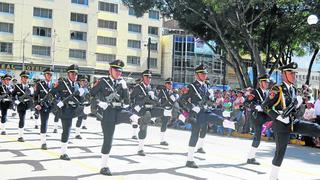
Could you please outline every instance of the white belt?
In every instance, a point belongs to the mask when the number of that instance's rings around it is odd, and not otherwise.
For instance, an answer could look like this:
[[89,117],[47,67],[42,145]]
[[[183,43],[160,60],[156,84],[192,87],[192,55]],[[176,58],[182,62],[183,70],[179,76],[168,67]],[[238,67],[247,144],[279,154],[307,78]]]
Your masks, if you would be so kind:
[[6,102],[11,101],[11,99],[6,99],[8,98],[2,100]]
[[111,103],[113,107],[121,107],[122,105],[122,103],[120,102],[113,102]]
[[147,105],[149,104],[145,105],[145,108],[153,108],[153,105]]

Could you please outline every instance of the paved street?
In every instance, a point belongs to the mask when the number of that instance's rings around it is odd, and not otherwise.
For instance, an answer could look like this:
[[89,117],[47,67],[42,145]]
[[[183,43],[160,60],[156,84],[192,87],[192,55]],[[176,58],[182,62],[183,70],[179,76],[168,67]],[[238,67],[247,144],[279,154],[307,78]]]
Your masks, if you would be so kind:
[[[7,125],[7,136],[0,135],[0,179],[31,179],[39,180],[68,179],[72,180],[81,179],[117,179],[121,180],[140,179],[173,179],[177,180],[188,179],[221,179],[225,180],[240,179],[268,179],[268,177],[275,143],[261,142],[260,150],[257,154],[257,159],[263,164],[259,166],[245,164],[246,156],[251,144],[250,140],[231,137],[223,137],[215,135],[208,135],[206,138],[205,148],[206,154],[195,154],[195,161],[200,165],[200,169],[192,169],[184,167],[186,160],[187,145],[190,133],[191,132],[169,129],[167,135],[167,139],[170,145],[166,147],[159,145],[159,127],[149,127],[145,150],[147,156],[143,157],[136,155],[137,151],[137,141],[129,138],[131,137],[131,126],[127,124],[122,124],[117,126],[111,153],[110,166],[114,176],[109,178],[98,174],[100,166],[100,150],[102,142],[102,136],[100,124],[93,118],[88,118],[87,123],[88,130],[83,130],[82,136],[83,140],[74,139],[74,128],[71,134],[71,138],[69,146],[69,155],[72,161],[65,161],[59,160],[61,128],[58,134],[52,134],[53,117],[50,117],[50,124],[47,142],[49,149],[45,151],[40,149],[39,130],[34,129],[34,120],[26,120],[26,129],[25,138],[26,142],[22,143],[16,141],[17,137],[17,126],[18,119],[9,116],[9,122]],[[293,179],[297,180],[316,179],[320,179],[320,150],[318,149],[290,145],[287,150],[286,156],[280,172],[279,179]]]

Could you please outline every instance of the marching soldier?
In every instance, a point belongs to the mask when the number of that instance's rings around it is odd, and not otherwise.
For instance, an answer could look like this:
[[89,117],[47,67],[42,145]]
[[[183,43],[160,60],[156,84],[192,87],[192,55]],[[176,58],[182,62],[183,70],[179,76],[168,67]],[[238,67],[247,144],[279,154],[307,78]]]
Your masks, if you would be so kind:
[[8,110],[12,105],[12,98],[11,96],[13,91],[13,87],[10,85],[11,77],[12,79],[11,75],[7,74],[2,77],[2,84],[0,90],[0,95],[1,99],[0,103],[1,113],[1,135],[6,135],[6,129],[5,124],[7,120],[7,114]]
[[101,125],[103,133],[104,138],[102,147],[101,152],[102,153],[101,160],[101,167],[100,174],[111,176],[112,175],[108,165],[109,154],[112,146],[113,136],[115,129],[116,124],[123,123],[130,123],[131,121],[137,124],[140,117],[131,113],[131,112],[126,110],[129,106],[129,93],[127,85],[125,80],[121,77],[124,65],[124,62],[120,60],[116,60],[110,63],[109,76],[99,79],[91,90],[90,95],[98,97],[98,105],[102,114]]
[[61,109],[61,116],[62,130],[63,128],[61,139],[62,144],[61,147],[61,152],[60,159],[65,160],[70,160],[70,158],[67,154],[67,148],[70,132],[70,131],[72,124],[72,120],[76,115],[76,109],[79,105],[79,99],[84,93],[84,89],[80,88],[77,82],[78,66],[74,64],[67,68],[67,78],[62,79],[60,80],[56,83],[51,91],[52,94],[57,96],[57,98],[61,100],[57,103],[57,107]]
[[252,145],[248,155],[247,164],[252,164],[259,165],[260,163],[256,161],[255,156],[259,145],[261,140],[261,133],[263,124],[271,120],[268,115],[264,112],[261,106],[262,102],[263,103],[267,96],[267,90],[269,86],[269,77],[267,74],[263,74],[258,77],[259,85],[259,87],[252,92],[253,99],[247,101],[246,103],[248,103],[252,104],[252,108],[254,112],[252,115],[252,120],[254,128],[254,135]]
[[40,131],[41,149],[46,150],[47,150],[46,137],[48,123],[49,115],[51,110],[52,104],[52,97],[50,93],[51,90],[53,85],[52,84],[51,79],[52,81],[52,75],[53,71],[51,68],[47,68],[43,70],[44,77],[45,79],[36,83],[35,87],[34,100],[35,108],[40,114],[41,125],[40,126]]
[[172,90],[172,82],[173,82],[172,78],[169,78],[165,80],[165,87],[160,90],[158,95],[160,102],[161,106],[164,110],[161,127],[160,138],[160,145],[168,146],[169,145],[165,140],[165,134],[167,127],[168,122],[169,122],[172,117],[172,111],[174,104],[177,100],[179,98],[178,94],[174,93]]
[[207,68],[202,64],[195,68],[195,76],[196,80],[188,86],[189,91],[181,96],[179,100],[180,105],[189,111],[189,116],[188,118],[192,126],[191,136],[189,142],[188,154],[188,158],[186,164],[187,167],[194,168],[198,168],[198,166],[193,159],[194,149],[198,141],[200,132],[202,129],[206,129],[208,122],[212,122],[216,124],[222,126],[224,118],[213,113],[208,107],[208,102],[212,100],[213,94],[209,93],[207,85],[205,81],[207,78]]
[[283,160],[287,146],[288,141],[290,133],[295,133],[304,135],[308,135],[314,137],[320,137],[320,127],[318,124],[305,121],[296,118],[295,114],[299,109],[302,103],[302,98],[297,95],[297,90],[294,84],[296,80],[297,64],[293,62],[279,68],[282,72],[283,83],[280,85],[273,86],[270,91],[268,97],[262,104],[263,110],[272,118],[273,122],[273,128],[275,136],[276,148],[275,154],[272,163],[272,167],[270,175],[270,180],[275,180],[278,178],[279,170]]
[[143,149],[144,147],[144,141],[146,137],[147,133],[147,126],[149,122],[154,121],[156,117],[159,117],[163,115],[163,109],[155,106],[157,106],[158,99],[155,95],[155,92],[151,90],[151,81],[152,73],[150,70],[146,70],[142,72],[142,82],[135,86],[130,96],[132,101],[134,113],[141,117],[142,117],[143,121],[140,125],[140,129],[138,134],[139,142],[138,151],[138,155],[142,156],[146,155]]
[[[82,139],[81,134],[80,136],[81,126],[84,120],[88,119],[86,113],[84,113],[84,106],[81,106],[81,107],[77,122],[76,123],[76,134],[75,138],[78,139]],[[88,88],[87,89],[88,83],[87,76],[81,76],[80,80],[79,78],[80,87],[84,89],[85,92],[84,93],[83,97],[80,98],[80,102],[83,103],[89,99],[86,99],[85,96],[89,93]]]
[[29,72],[25,71],[22,71],[20,75],[21,79],[21,84],[19,84],[15,85],[13,93],[13,99],[16,101],[14,101],[17,106],[17,110],[19,115],[19,131],[18,135],[19,135],[18,141],[20,142],[24,142],[23,134],[24,132],[25,121],[26,111],[31,108],[32,100],[32,96],[34,92],[34,89],[28,83],[29,76]]

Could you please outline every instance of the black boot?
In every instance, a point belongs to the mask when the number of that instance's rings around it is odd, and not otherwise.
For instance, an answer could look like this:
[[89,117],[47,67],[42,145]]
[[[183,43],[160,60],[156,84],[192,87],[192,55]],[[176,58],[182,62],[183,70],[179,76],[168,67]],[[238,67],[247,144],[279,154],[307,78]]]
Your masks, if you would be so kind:
[[57,133],[57,129],[54,129],[53,133]]
[[6,135],[6,131],[2,131],[1,134],[2,135]]
[[47,144],[45,143],[41,145],[41,149],[43,150],[47,150],[48,148],[47,149]]
[[169,145],[168,142],[164,141],[162,141],[161,143],[160,141],[160,145],[167,146]]
[[250,158],[252,159],[247,159],[247,164],[260,165],[259,161],[258,163],[255,158]]
[[20,142],[24,142],[24,138],[23,137],[19,137],[17,141]]
[[139,150],[141,151],[138,151],[138,155],[142,156],[146,156],[145,152],[143,150]]
[[83,138],[79,135],[76,135],[75,138],[77,139],[81,139]]
[[107,167],[103,167],[105,168],[101,168],[100,173],[100,174],[108,176],[112,176],[110,169]]
[[198,165],[193,161],[187,161],[186,163],[186,167],[194,168],[198,168]]
[[71,160],[67,154],[64,154],[60,156],[60,159],[63,160],[67,160],[67,161]]
[[137,136],[133,135],[135,136],[132,136],[132,139],[136,139],[137,140],[138,139]]
[[199,153],[205,154],[206,153],[203,148],[200,148],[196,151]]

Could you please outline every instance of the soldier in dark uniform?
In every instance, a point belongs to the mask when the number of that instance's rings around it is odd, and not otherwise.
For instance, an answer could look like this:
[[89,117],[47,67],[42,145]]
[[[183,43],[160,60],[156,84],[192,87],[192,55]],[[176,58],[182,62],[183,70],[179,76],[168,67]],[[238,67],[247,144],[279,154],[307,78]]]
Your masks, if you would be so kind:
[[208,107],[208,102],[212,98],[210,93],[209,93],[207,85],[205,81],[207,77],[207,68],[202,64],[195,68],[195,74],[196,80],[188,86],[189,91],[181,96],[179,100],[180,106],[189,111],[189,115],[188,120],[192,125],[192,129],[191,136],[189,142],[188,154],[188,158],[186,166],[192,168],[199,168],[196,164],[193,159],[194,149],[197,143],[201,129],[206,129],[208,122],[212,122],[216,125],[223,125],[224,118],[213,113]]
[[41,149],[46,150],[47,150],[46,137],[48,123],[49,115],[51,110],[52,104],[52,96],[50,92],[53,86],[52,81],[51,83],[53,70],[51,68],[47,68],[43,70],[43,74],[45,79],[38,82],[35,86],[34,100],[35,108],[40,114],[41,125],[40,126],[40,131]]
[[60,159],[65,160],[70,160],[69,156],[67,154],[67,146],[69,138],[71,126],[72,126],[72,120],[76,115],[75,110],[76,112],[76,109],[79,105],[79,99],[84,93],[84,89],[80,88],[78,83],[76,82],[77,78],[78,70],[79,69],[77,65],[73,64],[67,68],[67,78],[61,80],[56,83],[51,91],[52,94],[57,96],[57,98],[61,100],[57,103],[57,107],[61,109],[61,116],[62,130],[63,128],[61,139],[62,144],[61,147],[61,154]]
[[5,124],[7,120],[7,114],[8,110],[12,105],[12,97],[13,87],[10,85],[11,77],[12,79],[11,75],[7,74],[2,77],[2,84],[0,90],[0,95],[1,99],[0,103],[1,113],[1,135],[6,135],[6,129]]
[[[61,108],[57,107],[56,103],[54,103],[51,111],[54,115],[54,118],[53,133],[58,133],[58,124],[59,120],[61,117],[62,111],[61,113]],[[57,79],[59,80],[57,81],[61,81],[65,78],[61,77]],[[60,100],[57,98],[56,96],[56,100]]]
[[[132,131],[133,129],[132,134],[133,132],[132,136],[132,140],[133,139],[137,140],[138,138],[138,125],[134,124],[132,126]],[[135,84],[140,84],[141,82],[141,78],[139,78],[135,80]],[[134,87],[132,87],[130,93],[131,94],[133,90]]]
[[267,74],[263,74],[258,77],[259,85],[259,87],[252,92],[252,94],[253,98],[250,100],[246,99],[246,103],[250,103],[253,110],[254,111],[252,115],[252,121],[254,128],[254,135],[252,145],[248,155],[247,164],[252,164],[259,165],[260,163],[256,161],[255,156],[259,145],[261,140],[261,133],[263,124],[271,120],[268,115],[264,112],[261,106],[262,102],[266,99],[267,95],[267,90],[269,86],[269,77]]
[[102,78],[98,80],[90,91],[90,95],[97,97],[98,101],[99,111],[102,111],[102,116],[101,123],[104,139],[101,151],[102,154],[101,159],[101,167],[100,174],[111,176],[112,175],[108,165],[109,154],[111,150],[113,138],[114,133],[116,124],[123,123],[128,123],[133,122],[137,124],[140,117],[131,113],[130,111],[126,110],[129,106],[129,93],[127,85],[125,80],[121,77],[124,65],[124,62],[120,60],[116,60],[110,63],[109,76]]
[[152,73],[150,70],[146,70],[142,72],[142,82],[135,86],[131,94],[132,105],[134,113],[138,115],[139,116],[143,117],[143,122],[144,123],[140,124],[140,129],[138,134],[139,142],[138,151],[138,155],[142,156],[146,155],[143,149],[144,147],[144,141],[146,137],[147,133],[147,129],[148,123],[153,122],[156,120],[154,119],[163,115],[163,108],[157,107],[159,102],[157,96],[156,98],[155,93],[151,88],[151,81]]
[[[83,122],[83,120],[86,120],[87,118],[87,113],[84,112],[85,109],[88,109],[84,107],[86,106],[81,106],[78,117],[76,124],[76,134],[75,138],[78,139],[82,139],[81,135],[80,134],[81,130],[81,126]],[[89,99],[85,98],[89,91],[87,85],[88,87],[88,77],[84,75],[80,77],[79,80],[80,87],[84,89],[85,92],[83,96],[79,99],[82,104]]]
[[[36,104],[34,102],[32,106],[34,107],[34,111],[35,111],[33,115],[31,115],[30,119],[33,119],[34,117],[35,121],[35,129],[38,129],[39,127],[39,121],[40,111],[35,108]],[[40,79],[34,79],[34,87],[35,89],[35,85],[40,82]]]
[[15,85],[13,93],[13,99],[16,101],[14,101],[17,106],[17,110],[19,115],[19,131],[18,135],[19,135],[18,141],[20,142],[24,142],[23,133],[24,133],[25,119],[26,111],[31,108],[31,107],[32,96],[34,92],[33,86],[32,88],[28,83],[29,76],[29,72],[25,71],[22,71],[20,75],[21,79],[21,84],[19,84]]
[[279,170],[283,160],[287,146],[288,141],[290,133],[294,133],[316,137],[320,137],[320,127],[318,124],[305,121],[296,118],[295,113],[298,112],[300,107],[302,103],[302,98],[297,95],[297,90],[294,84],[296,80],[297,64],[293,62],[279,68],[282,72],[283,83],[272,87],[269,93],[268,98],[262,103],[262,107],[265,112],[272,118],[273,122],[273,130],[275,135],[276,149],[274,157],[272,163],[272,167],[270,175],[270,180],[276,180],[278,177]]
[[168,122],[171,120],[172,116],[172,111],[174,104],[177,100],[179,97],[179,95],[178,94],[173,92],[172,86],[173,80],[172,78],[168,78],[165,80],[165,84],[163,89],[162,87],[159,92],[158,97],[160,101],[161,106],[164,110],[164,111],[161,124],[160,141],[160,145],[168,146],[169,145],[168,142],[165,141],[165,134],[167,127]]

